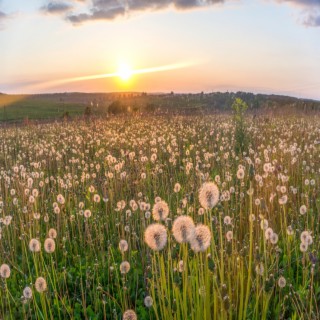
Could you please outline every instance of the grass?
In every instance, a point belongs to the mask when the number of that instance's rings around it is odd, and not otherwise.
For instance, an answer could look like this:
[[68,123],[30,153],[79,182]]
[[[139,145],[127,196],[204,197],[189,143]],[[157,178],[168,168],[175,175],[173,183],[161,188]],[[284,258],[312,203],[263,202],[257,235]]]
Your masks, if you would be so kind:
[[[227,116],[117,117],[86,122],[55,123],[15,128],[3,128],[0,133],[0,265],[7,264],[12,272],[8,278],[0,272],[0,314],[3,319],[126,319],[125,311],[133,309],[138,319],[211,319],[319,319],[320,286],[318,253],[320,248],[319,234],[320,204],[319,191],[320,149],[318,144],[320,125],[319,118],[293,116],[273,119],[258,118],[247,121],[248,149],[237,155],[235,151],[236,141],[232,116]],[[203,225],[208,227],[210,240],[202,234],[185,243],[178,242],[171,228],[175,220],[180,215],[190,216],[196,226]],[[153,223],[164,225],[168,237],[163,250],[153,251],[144,237],[146,228]],[[207,205],[215,194],[209,189],[205,199],[199,199],[199,190],[208,181],[214,182],[220,193],[216,206]],[[167,202],[170,211],[166,219],[157,221],[153,209],[158,197]],[[55,243],[55,251],[48,254],[43,242],[51,236]],[[38,239],[41,244],[40,252],[32,252],[29,247],[30,239]],[[35,284],[38,277],[46,279],[47,287],[41,294]],[[129,261],[130,269],[126,274],[119,271],[122,261]],[[127,240],[128,250],[120,251],[119,240]],[[195,241],[200,241],[203,246],[199,253],[193,250]],[[32,291],[32,298],[24,296],[23,289],[28,286]],[[152,305],[147,307],[144,302],[145,297],[151,297]],[[281,277],[285,278],[285,286],[278,285]],[[273,231],[267,236],[266,223]],[[305,244],[306,251],[301,251],[301,244]],[[52,228],[57,235],[52,237]],[[177,182],[181,187],[175,190]],[[305,204],[306,212],[301,209]]]

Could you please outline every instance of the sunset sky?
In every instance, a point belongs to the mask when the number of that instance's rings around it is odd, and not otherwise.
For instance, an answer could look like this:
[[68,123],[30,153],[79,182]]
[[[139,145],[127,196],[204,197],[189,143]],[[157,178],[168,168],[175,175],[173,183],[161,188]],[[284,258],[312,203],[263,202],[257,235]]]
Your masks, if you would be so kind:
[[[0,92],[17,93],[61,92],[70,91],[101,92],[121,91],[176,92],[246,91],[281,94],[320,99],[320,0],[159,0],[70,0],[56,1],[34,0],[0,0]],[[117,75],[124,73],[122,78]]]

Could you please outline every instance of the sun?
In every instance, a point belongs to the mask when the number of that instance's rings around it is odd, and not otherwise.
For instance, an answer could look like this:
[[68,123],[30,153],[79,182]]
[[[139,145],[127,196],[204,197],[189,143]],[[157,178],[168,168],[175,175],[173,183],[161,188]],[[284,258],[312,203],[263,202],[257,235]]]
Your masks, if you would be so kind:
[[133,72],[129,65],[128,65],[124,63],[120,65],[117,73],[120,78],[124,81],[128,81],[131,77],[133,73]]

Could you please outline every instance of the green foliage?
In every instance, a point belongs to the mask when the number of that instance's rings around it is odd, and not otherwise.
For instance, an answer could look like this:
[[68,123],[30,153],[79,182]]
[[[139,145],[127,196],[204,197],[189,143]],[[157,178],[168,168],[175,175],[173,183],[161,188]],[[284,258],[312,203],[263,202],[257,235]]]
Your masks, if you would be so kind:
[[240,155],[241,154],[246,150],[247,150],[249,142],[248,136],[246,128],[245,118],[244,118],[246,110],[248,109],[248,105],[241,99],[240,98],[236,98],[232,105],[232,109],[234,114],[235,132],[235,150],[236,154]]
[[119,100],[116,100],[109,105],[108,109],[109,113],[116,115],[118,114],[125,113],[127,111],[127,107]]

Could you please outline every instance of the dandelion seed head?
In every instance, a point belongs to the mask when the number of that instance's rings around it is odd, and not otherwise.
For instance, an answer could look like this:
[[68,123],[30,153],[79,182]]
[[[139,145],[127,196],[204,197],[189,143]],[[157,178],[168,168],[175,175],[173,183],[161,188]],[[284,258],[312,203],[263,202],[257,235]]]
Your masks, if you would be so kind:
[[211,240],[211,233],[209,227],[200,224],[196,226],[194,236],[190,243],[192,250],[196,252],[204,252],[210,246]]
[[47,253],[53,253],[55,250],[55,241],[51,238],[47,238],[44,243],[44,248]]
[[158,251],[162,250],[165,246],[167,242],[167,231],[166,229],[163,225],[156,223],[148,226],[145,231],[144,238],[147,245],[153,250]]
[[127,274],[130,270],[131,267],[129,262],[127,261],[123,261],[120,265],[120,270],[121,274]]
[[137,320],[137,316],[135,312],[133,310],[129,309],[130,310],[126,310],[123,315],[123,318],[121,319],[126,320]]
[[5,279],[9,278],[11,273],[11,269],[10,269],[9,265],[5,264],[2,264],[0,267],[0,276]]
[[47,283],[45,279],[42,277],[38,277],[35,282],[35,288],[37,292],[41,293],[45,291],[46,291],[47,287]]
[[153,219],[156,221],[160,221],[161,220],[163,221],[168,217],[169,213],[169,209],[168,204],[164,201],[162,200],[155,203],[152,210]]
[[190,241],[193,239],[195,230],[195,226],[192,218],[188,216],[179,216],[174,220],[172,229],[173,235],[177,242],[181,243],[185,243]]
[[206,182],[208,183],[204,183],[200,189],[199,194],[199,201],[202,207],[206,209],[211,209],[216,206],[219,200],[219,196],[220,196],[219,190],[216,184],[212,182]]

